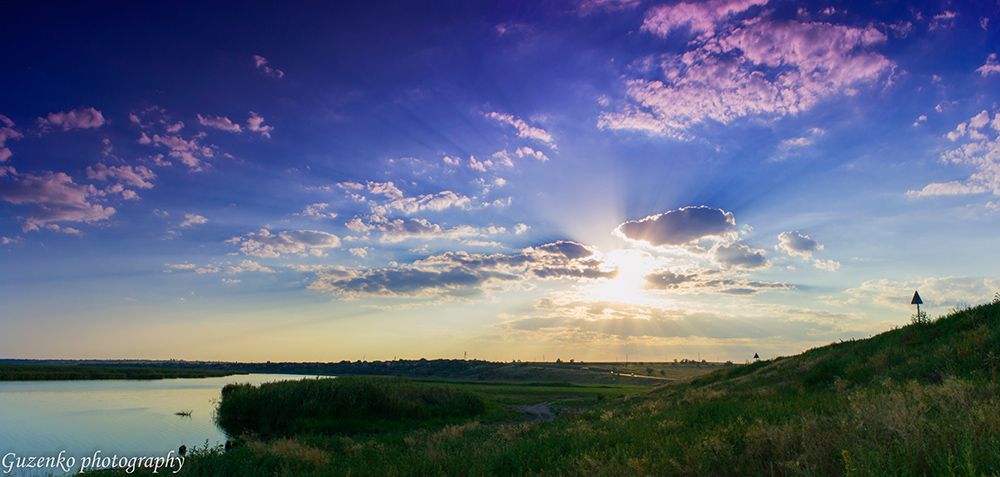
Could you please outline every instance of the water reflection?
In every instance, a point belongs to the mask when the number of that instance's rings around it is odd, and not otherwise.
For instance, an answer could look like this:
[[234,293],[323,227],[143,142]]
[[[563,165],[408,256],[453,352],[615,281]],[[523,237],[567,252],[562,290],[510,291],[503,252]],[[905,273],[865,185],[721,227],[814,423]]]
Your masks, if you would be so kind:
[[[139,455],[164,455],[182,445],[192,448],[224,443],[227,437],[214,423],[213,414],[223,386],[234,382],[258,384],[277,380],[300,379],[307,376],[255,374],[230,376],[218,378],[172,379],[149,381],[119,380],[0,382],[0,457],[12,453],[22,456],[53,456],[62,451],[78,460],[99,451],[104,455],[134,456]],[[176,415],[182,411],[192,411],[189,416]],[[13,475],[29,475],[25,471]]]

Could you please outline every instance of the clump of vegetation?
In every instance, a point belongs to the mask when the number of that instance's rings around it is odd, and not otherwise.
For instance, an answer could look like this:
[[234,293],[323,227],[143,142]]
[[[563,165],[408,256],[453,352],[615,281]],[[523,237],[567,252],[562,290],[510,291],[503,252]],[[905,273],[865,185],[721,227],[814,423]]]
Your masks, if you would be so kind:
[[338,433],[376,432],[388,429],[439,424],[476,416],[485,411],[485,403],[478,395],[451,387],[415,382],[406,379],[364,376],[345,376],[347,377],[265,383],[258,386],[247,384],[229,384],[224,387],[217,412],[217,419],[230,435],[236,436],[248,431],[261,435],[285,435],[308,432],[325,434]]

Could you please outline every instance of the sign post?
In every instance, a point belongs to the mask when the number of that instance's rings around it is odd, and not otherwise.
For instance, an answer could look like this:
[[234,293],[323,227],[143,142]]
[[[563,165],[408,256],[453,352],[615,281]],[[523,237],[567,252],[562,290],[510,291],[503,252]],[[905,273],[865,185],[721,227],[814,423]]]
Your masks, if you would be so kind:
[[915,291],[913,297],[911,301],[911,304],[913,304],[917,305],[917,313],[919,316],[920,312],[920,305],[923,304],[922,300],[917,291]]

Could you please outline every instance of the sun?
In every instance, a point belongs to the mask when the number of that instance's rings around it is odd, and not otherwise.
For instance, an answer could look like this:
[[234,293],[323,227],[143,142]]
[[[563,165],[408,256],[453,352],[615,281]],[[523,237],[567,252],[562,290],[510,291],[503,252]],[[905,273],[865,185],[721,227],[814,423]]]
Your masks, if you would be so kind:
[[618,273],[616,277],[596,284],[587,291],[595,300],[627,303],[640,303],[648,300],[647,294],[644,288],[646,281],[645,277],[653,272],[656,267],[655,259],[649,254],[643,251],[618,249],[608,253],[606,257],[607,263],[614,266]]

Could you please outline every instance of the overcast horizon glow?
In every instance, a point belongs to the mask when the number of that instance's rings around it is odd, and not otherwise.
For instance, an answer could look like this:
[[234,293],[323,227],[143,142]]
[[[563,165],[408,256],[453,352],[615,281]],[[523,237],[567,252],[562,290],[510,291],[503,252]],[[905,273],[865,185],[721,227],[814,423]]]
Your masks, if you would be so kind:
[[0,2],[5,56],[0,62],[0,358],[126,358],[253,361],[317,361],[456,358],[585,361],[703,359],[735,362],[793,354],[834,341],[865,337],[910,322],[910,296],[918,289],[931,316],[992,299],[1000,289],[995,238],[1000,234],[1000,7],[996,2],[823,2],[740,0],[658,3],[633,0],[571,0],[534,2],[381,2],[374,4],[167,3],[131,2],[52,6],[27,2]]

